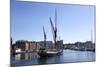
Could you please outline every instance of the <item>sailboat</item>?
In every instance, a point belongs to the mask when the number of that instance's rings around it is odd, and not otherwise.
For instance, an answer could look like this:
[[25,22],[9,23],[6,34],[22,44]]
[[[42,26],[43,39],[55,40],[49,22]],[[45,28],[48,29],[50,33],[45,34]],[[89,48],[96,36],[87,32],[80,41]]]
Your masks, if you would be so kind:
[[61,53],[62,53],[63,50],[61,44],[60,45],[60,41],[61,40],[57,41],[57,12],[55,8],[55,26],[54,26],[51,18],[49,18],[51,26],[53,37],[54,42],[53,47],[52,49],[48,50],[46,48],[46,35],[44,27],[43,26],[44,39],[44,47],[42,49],[41,47],[38,53],[39,56],[42,57],[48,57],[57,55]]
[[38,54],[39,56],[44,58],[45,57],[50,57],[55,55],[58,54],[58,51],[54,49],[49,50],[47,49],[46,48],[46,35],[44,27],[43,27],[44,39],[44,43],[43,47],[39,49]]

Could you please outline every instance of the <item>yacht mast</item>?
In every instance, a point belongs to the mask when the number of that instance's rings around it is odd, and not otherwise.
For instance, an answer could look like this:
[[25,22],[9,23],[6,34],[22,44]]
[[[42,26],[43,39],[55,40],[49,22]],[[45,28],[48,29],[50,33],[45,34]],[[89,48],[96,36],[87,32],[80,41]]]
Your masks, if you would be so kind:
[[57,9],[55,7],[55,27],[54,34],[55,36],[54,37],[55,47],[57,50]]
[[46,48],[46,35],[44,27],[43,27],[44,39],[44,48]]

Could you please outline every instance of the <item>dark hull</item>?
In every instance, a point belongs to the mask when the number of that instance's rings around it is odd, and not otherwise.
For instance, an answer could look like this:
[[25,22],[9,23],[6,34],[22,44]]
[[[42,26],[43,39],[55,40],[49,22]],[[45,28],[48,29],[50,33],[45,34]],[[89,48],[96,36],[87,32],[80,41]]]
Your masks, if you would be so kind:
[[51,57],[57,55],[57,54],[45,53],[39,53],[37,54],[41,57]]
[[41,52],[37,54],[41,57],[50,57],[62,54],[62,52],[50,53],[45,52]]

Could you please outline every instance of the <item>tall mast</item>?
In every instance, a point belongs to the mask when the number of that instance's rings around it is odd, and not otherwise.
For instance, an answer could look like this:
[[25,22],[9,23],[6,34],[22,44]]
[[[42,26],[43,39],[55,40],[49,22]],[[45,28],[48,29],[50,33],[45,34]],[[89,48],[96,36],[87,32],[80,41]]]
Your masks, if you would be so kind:
[[54,48],[57,49],[57,11],[55,7],[55,27],[53,24],[51,18],[49,18],[51,26],[53,36],[54,44]]
[[55,27],[57,27],[57,9],[55,7]]
[[54,31],[55,29],[51,18],[49,18],[51,26],[52,33],[54,42],[53,48],[55,48],[55,33],[54,35],[55,32]]
[[51,17],[48,19],[50,20],[51,28],[53,36],[54,39],[54,27]]
[[55,7],[55,27],[54,34],[55,36],[54,37],[55,47],[57,50],[57,9]]
[[46,49],[46,35],[45,30],[43,25],[43,29],[44,37],[44,46]]

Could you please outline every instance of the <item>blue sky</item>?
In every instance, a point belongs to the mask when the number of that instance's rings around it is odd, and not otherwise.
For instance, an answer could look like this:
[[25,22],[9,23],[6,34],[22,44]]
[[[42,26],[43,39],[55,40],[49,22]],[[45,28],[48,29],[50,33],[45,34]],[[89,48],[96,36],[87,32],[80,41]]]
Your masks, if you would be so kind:
[[[60,36],[60,39],[63,39],[64,43],[73,43],[78,41],[82,41],[83,42],[91,39],[91,30],[94,34],[95,15],[95,6],[91,5],[93,6],[80,5],[66,4],[52,4],[50,3],[28,2],[11,1],[11,35],[13,39],[13,41],[20,40],[28,40],[39,41],[43,40],[43,28],[42,30],[43,26],[44,26],[46,34],[47,34],[47,40],[53,40],[52,34],[51,27],[49,19],[49,17],[51,17],[53,21],[54,24],[55,20],[55,7],[57,10],[57,22],[58,32],[58,36]],[[93,37],[94,39],[94,36]]]

